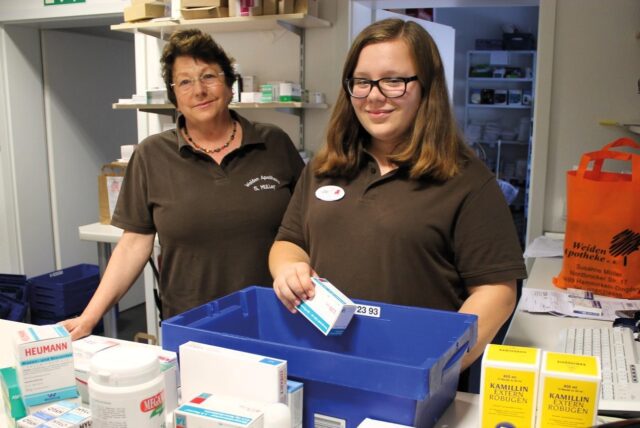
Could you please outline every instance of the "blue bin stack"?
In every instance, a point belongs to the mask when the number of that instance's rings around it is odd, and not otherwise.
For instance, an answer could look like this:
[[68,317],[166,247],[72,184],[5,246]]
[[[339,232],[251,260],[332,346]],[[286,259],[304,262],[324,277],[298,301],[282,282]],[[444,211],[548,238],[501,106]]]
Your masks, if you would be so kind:
[[9,274],[0,274],[0,319],[22,322],[25,321],[29,306],[29,285],[25,275]]
[[29,278],[30,290],[31,323],[38,325],[52,324],[79,315],[84,309],[93,295],[99,283],[100,278],[98,265],[80,264],[57,271],[34,277]]

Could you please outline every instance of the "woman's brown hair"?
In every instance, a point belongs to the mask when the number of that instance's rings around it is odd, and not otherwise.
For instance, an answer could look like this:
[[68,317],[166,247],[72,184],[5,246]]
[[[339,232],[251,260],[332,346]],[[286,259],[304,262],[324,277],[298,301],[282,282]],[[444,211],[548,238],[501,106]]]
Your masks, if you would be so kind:
[[175,32],[170,37],[168,42],[164,47],[160,61],[162,68],[162,76],[165,83],[169,100],[177,107],[177,102],[175,94],[171,85],[173,82],[173,69],[176,58],[180,56],[188,56],[209,64],[218,64],[221,68],[225,76],[225,82],[228,87],[232,86],[236,79],[232,66],[232,59],[228,56],[221,46],[216,43],[211,36],[197,29],[187,29]]
[[416,74],[422,89],[422,98],[412,127],[406,143],[400,146],[396,152],[388,156],[389,160],[398,166],[407,168],[411,177],[415,179],[429,177],[439,180],[449,179],[458,173],[462,162],[472,153],[463,140],[458,129],[450,104],[442,61],[435,43],[427,31],[414,22],[397,19],[387,19],[370,24],[357,37],[350,48],[342,73],[343,90],[339,94],[331,116],[324,145],[312,162],[315,173],[320,176],[336,176],[352,178],[357,174],[363,146],[369,142],[370,136],[358,121],[344,82],[352,76],[363,48],[371,44],[399,40],[404,41],[408,47],[416,68]]

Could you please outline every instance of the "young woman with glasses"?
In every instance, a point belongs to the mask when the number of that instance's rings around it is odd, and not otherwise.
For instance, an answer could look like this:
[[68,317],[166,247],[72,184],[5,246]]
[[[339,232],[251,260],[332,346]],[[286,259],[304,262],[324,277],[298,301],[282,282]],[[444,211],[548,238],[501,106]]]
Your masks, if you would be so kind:
[[163,313],[165,318],[251,285],[271,285],[267,261],[268,252],[303,166],[303,161],[287,134],[273,125],[253,123],[229,109],[235,77],[230,58],[210,36],[197,30],[184,30],[173,34],[165,47],[161,58],[162,72],[169,98],[179,112],[176,129],[150,136],[138,145],[130,161],[111,223],[124,230],[95,295],[80,317],[64,322],[74,339],[89,334],[105,312],[123,296],[142,270],[152,251],[154,236],[157,232],[162,252],[159,282]]
[[[383,20],[370,25],[355,40],[348,54],[342,76],[343,90],[339,95],[329,123],[325,145],[303,173],[287,210],[270,254],[270,264],[276,295],[292,313],[299,302],[314,297],[314,289],[309,277],[316,275],[326,278],[352,298],[457,311],[479,315],[478,342],[464,358],[462,365],[465,369],[479,356],[511,314],[516,300],[516,280],[527,277],[521,250],[509,209],[493,175],[467,147],[457,129],[449,100],[442,63],[437,48],[429,34],[417,24],[400,20]],[[430,331],[424,331],[424,340],[428,340]]]

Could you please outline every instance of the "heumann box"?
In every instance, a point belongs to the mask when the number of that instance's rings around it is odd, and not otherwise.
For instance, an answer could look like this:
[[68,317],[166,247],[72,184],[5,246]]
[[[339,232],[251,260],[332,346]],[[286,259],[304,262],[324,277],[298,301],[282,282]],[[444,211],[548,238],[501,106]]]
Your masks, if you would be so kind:
[[63,399],[74,398],[79,395],[75,384],[73,354],[70,334],[61,326],[55,325],[29,327],[15,333],[14,340],[15,356],[19,382],[25,404],[29,407]]
[[599,357],[593,356],[558,353],[545,351],[543,356],[540,377],[540,383],[536,427],[544,428],[586,427],[596,425],[598,402],[600,394],[601,370]]
[[541,351],[536,348],[488,344],[485,350],[482,360],[480,394],[479,427],[484,428],[494,428],[499,426],[528,427],[533,427],[535,419],[539,369],[541,357]]
[[288,377],[304,383],[303,426],[308,427],[319,425],[325,420],[340,420],[345,428],[355,428],[367,417],[399,424],[423,427],[433,426],[455,397],[462,355],[475,343],[477,334],[477,316],[467,314],[355,300],[369,316],[354,316],[348,329],[340,336],[324,336],[302,316],[289,312],[276,296],[272,288],[252,286],[162,321],[163,348],[174,351],[186,341],[194,341],[286,360]]

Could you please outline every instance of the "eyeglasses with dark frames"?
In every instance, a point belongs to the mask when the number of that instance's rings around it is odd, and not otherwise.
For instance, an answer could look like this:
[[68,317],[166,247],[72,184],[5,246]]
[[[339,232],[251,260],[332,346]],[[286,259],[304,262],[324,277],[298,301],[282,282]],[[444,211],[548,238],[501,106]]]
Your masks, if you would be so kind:
[[199,81],[203,86],[210,87],[218,86],[224,83],[221,78],[225,76],[224,72],[208,72],[203,74],[197,78],[184,78],[180,79],[176,82],[170,85],[174,90],[183,93],[187,93],[192,92],[195,87],[195,82]]
[[386,98],[396,98],[401,97],[406,93],[407,83],[418,80],[418,77],[415,75],[410,77],[387,77],[376,80],[372,80],[363,78],[352,77],[345,80],[345,87],[352,98],[366,98],[370,93],[374,85]]

